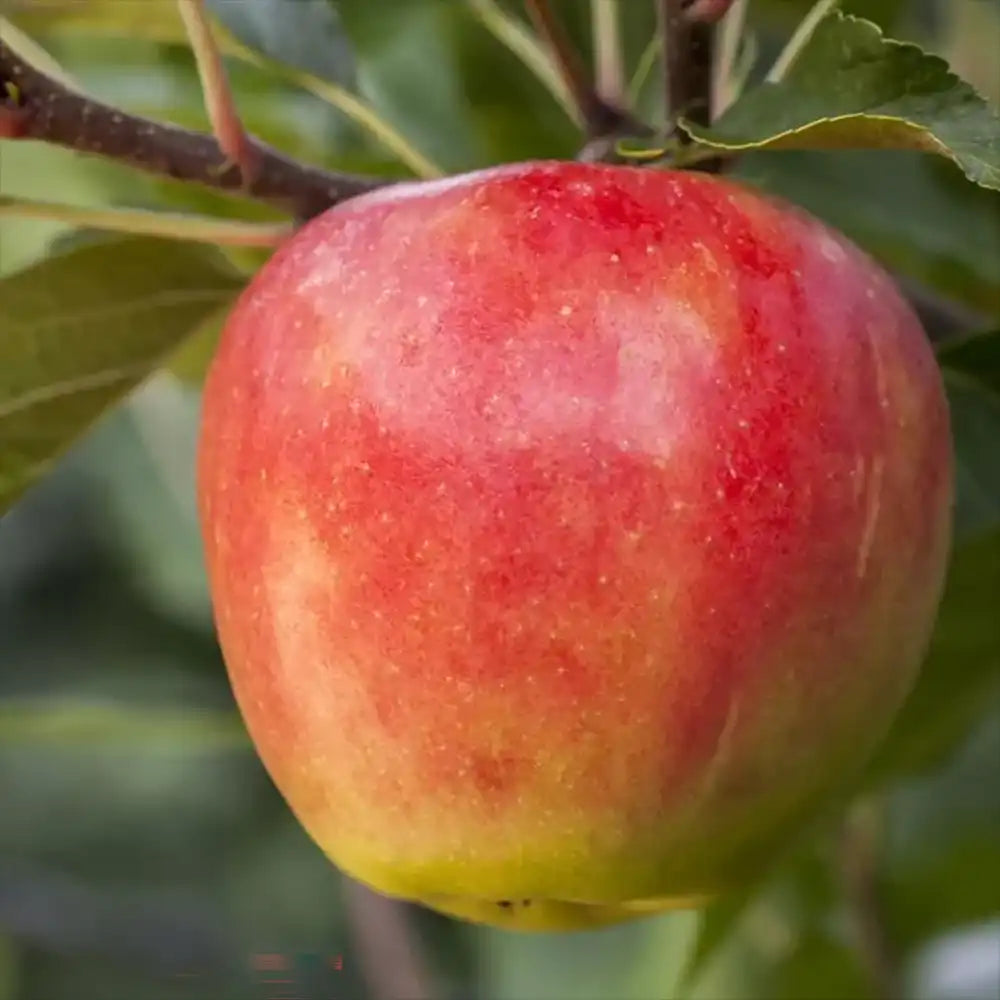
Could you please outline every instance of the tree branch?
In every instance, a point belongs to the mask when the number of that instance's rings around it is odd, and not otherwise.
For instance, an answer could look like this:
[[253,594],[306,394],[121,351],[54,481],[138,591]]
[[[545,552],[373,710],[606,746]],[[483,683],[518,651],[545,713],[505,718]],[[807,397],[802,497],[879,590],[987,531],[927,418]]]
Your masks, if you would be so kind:
[[[88,97],[27,62],[0,35],[0,140],[27,138],[45,142],[83,153],[97,155],[157,175],[197,183],[217,190],[259,200],[304,220],[366,191],[392,183],[386,179],[333,172],[299,162],[255,139],[250,140],[257,163],[251,183],[244,186],[242,173],[211,136],[129,114]],[[666,28],[668,7],[673,31],[665,34],[674,69],[668,73],[672,94],[676,88],[690,102],[698,94],[703,114],[707,110],[705,56],[711,54],[711,45],[688,48],[680,44],[701,30],[711,32],[711,25],[694,19],[721,10],[721,4],[707,0],[658,0]],[[990,319],[945,299],[913,281],[900,278],[904,290],[935,342],[985,326]],[[182,219],[183,238],[224,238],[223,242],[256,245],[273,243],[279,231],[268,227],[234,228],[221,221],[215,235],[199,220]],[[3,206],[8,213],[72,216],[83,224],[83,210],[62,206],[14,204],[8,199]],[[582,156],[591,150],[593,159],[610,159],[608,144],[615,140],[614,132],[588,144]],[[636,135],[649,133],[643,125],[631,122],[626,114],[605,106],[607,115],[625,129],[633,128]],[[545,0],[525,0],[558,34],[559,29]],[[175,224],[174,216],[141,224],[165,229]],[[698,169],[718,169],[718,159],[697,163]],[[571,62],[575,58],[567,40],[564,52]],[[582,68],[577,79],[588,90]]]
[[359,194],[390,183],[384,179],[332,172],[296,161],[254,138],[250,142],[256,166],[250,182],[245,184],[240,167],[229,160],[213,137],[132,115],[76,92],[23,60],[6,41],[0,38],[0,137],[34,139],[84,153],[98,155],[156,175],[197,183],[221,191],[248,196],[305,219]]
[[700,10],[707,14],[701,3],[690,4],[683,0],[658,0],[661,34],[664,40],[666,99],[673,134],[682,142],[688,141],[682,130],[678,129],[677,123],[683,116],[699,124],[708,125],[711,120],[711,98],[714,51],[714,27],[710,20],[696,19],[694,15]]

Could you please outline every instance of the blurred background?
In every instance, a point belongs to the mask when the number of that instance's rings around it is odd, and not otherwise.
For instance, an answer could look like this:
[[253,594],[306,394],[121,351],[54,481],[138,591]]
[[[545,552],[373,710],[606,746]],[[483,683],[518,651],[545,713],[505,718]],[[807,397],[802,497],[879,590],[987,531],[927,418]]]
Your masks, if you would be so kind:
[[[393,997],[422,980],[440,997],[527,1000],[757,997],[846,1000],[897,991],[914,1000],[971,1000],[1000,997],[1000,493],[997,456],[1000,402],[972,406],[963,386],[949,387],[963,456],[957,529],[962,546],[928,672],[856,802],[811,830],[758,885],[703,912],[670,915],[596,933],[527,937],[460,925],[412,907],[389,907],[346,884],[297,826],[258,763],[234,709],[213,633],[194,510],[193,460],[201,378],[217,324],[213,320],[159,376],[103,421],[0,521],[0,1000],[115,1000]],[[356,89],[422,153],[450,171],[529,157],[573,157],[580,138],[562,108],[489,29],[489,12],[518,6],[462,0],[225,0],[214,8],[242,43],[282,64],[236,57],[231,79],[251,130],[296,155],[337,167],[403,176],[407,165],[337,107],[338,85]],[[1000,200],[965,183],[949,164],[906,153],[747,155],[738,173],[809,208],[846,230],[908,281],[924,284],[947,317],[989,326],[1000,322]],[[150,116],[206,128],[196,76],[171,0],[1,0],[0,7],[96,95]],[[0,142],[0,192],[89,205],[163,206],[245,218],[269,218],[267,211],[32,144]],[[1000,4],[990,0],[874,0],[844,6],[877,20],[891,33],[943,54],[992,101],[1000,101]],[[0,219],[0,277],[31,264],[53,248],[92,238],[56,224]],[[792,0],[760,0],[751,5],[760,73],[809,5]],[[641,65],[653,24],[649,2],[619,0],[630,69]],[[560,5],[582,48],[589,52],[590,4],[577,0]],[[658,69],[633,80],[638,106],[657,114]],[[263,257],[245,250],[230,255],[248,274]]]

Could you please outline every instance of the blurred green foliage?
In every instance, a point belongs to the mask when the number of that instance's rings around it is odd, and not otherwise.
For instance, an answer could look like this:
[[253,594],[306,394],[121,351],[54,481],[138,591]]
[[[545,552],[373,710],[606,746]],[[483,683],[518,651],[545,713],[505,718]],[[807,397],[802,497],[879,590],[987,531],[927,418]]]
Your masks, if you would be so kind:
[[[264,981],[293,974],[345,1000],[372,995],[343,881],[290,817],[244,737],[214,640],[194,510],[193,474],[199,379],[218,329],[219,300],[183,320],[197,334],[168,367],[105,419],[0,521],[0,1000],[235,1000],[278,995]],[[906,997],[954,1000],[996,996],[1000,983],[1000,908],[1000,394],[996,333],[943,349],[959,457],[958,547],[928,668],[845,821],[836,807],[747,892],[709,907],[594,933],[528,937],[464,926],[408,909],[441,996],[518,1000],[691,997],[842,1000],[874,996],[863,890],[880,893],[889,952],[899,961]],[[523,157],[573,157],[581,139],[557,94],[496,35],[497,18],[518,18],[519,5],[505,0],[227,0],[214,5],[235,38],[290,69],[233,58],[231,76],[251,130],[291,153],[334,167],[403,177],[420,161],[450,172]],[[744,157],[738,171],[747,181],[790,198],[838,225],[886,264],[997,325],[1000,314],[1000,195],[968,185],[953,166],[909,152],[758,153]],[[206,128],[196,77],[170,0],[5,0],[1,4],[92,92],[149,115]],[[0,192],[91,205],[163,206],[249,220],[273,217],[260,207],[31,144],[0,142]],[[991,0],[867,0],[843,6],[960,61],[964,72],[988,81],[1000,38],[1000,6]],[[3,219],[0,223],[0,279],[37,262],[53,249],[91,261],[115,244],[76,239],[64,225]],[[86,320],[85,297],[105,294],[101,265],[90,288],[39,307],[58,319],[58,355],[99,349],[107,325]],[[316,97],[325,85],[353,88],[419,155],[406,159],[357,118]],[[760,53],[772,57],[809,3],[763,0],[751,6]],[[215,270],[214,287],[230,297],[262,256],[232,251],[223,265],[198,248],[184,248],[171,266]],[[650,3],[620,0],[629,65],[635,66],[654,26]],[[589,4],[557,3],[581,49],[590,56]],[[13,342],[0,316],[0,362]],[[0,304],[7,315],[18,284]],[[156,339],[147,321],[136,331]]]

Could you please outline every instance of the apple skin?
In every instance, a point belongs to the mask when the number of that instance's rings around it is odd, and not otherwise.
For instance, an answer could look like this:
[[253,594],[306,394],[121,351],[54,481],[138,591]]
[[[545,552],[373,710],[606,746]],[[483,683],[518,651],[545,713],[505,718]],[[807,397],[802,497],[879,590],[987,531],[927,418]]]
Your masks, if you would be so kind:
[[889,277],[855,246],[808,215],[726,180],[688,173],[567,163],[525,163],[434,182],[402,184],[351,200],[307,224],[258,273],[231,314],[206,385],[199,462],[200,510],[217,625],[234,692],[261,759],[303,826],[339,867],[375,888],[472,920],[526,929],[585,926],[698,903],[745,880],[860,769],[889,726],[919,670],[940,596],[949,546],[953,462],[945,394],[927,337]]

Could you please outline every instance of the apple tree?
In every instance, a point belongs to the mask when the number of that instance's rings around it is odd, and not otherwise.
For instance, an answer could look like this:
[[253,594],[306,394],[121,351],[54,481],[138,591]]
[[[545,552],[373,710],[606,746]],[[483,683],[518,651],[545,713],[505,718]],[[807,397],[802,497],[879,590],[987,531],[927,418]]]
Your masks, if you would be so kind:
[[[975,998],[1000,991],[1000,4],[987,0],[17,0],[0,0],[0,1000],[274,996],[556,998]],[[587,460],[535,447],[554,418],[602,378],[578,319],[598,302],[608,330],[643,362],[615,388],[619,438],[663,422],[667,397],[691,451],[643,466],[621,443],[591,462],[598,434],[571,439]],[[586,812],[593,793],[564,803],[559,786],[596,773],[611,805],[587,836],[649,805],[660,725],[672,740],[671,765],[704,742],[690,814],[666,816],[660,848],[626,837],[623,852],[543,853],[538,839]],[[617,605],[567,597],[612,539],[623,556],[583,589],[658,575],[682,595],[655,636],[638,610],[654,584],[622,586]],[[690,712],[650,716],[647,661],[687,656]],[[737,501],[709,481],[722,440],[746,461],[786,452]],[[704,340],[739,342],[753,328],[757,355],[732,361],[747,378],[700,382]],[[526,650],[524,671],[503,676],[445,639],[474,618],[491,639],[471,651]],[[729,680],[701,684],[710,664],[753,659],[758,643],[765,682],[755,705]],[[845,507],[831,484],[853,481],[841,440],[883,448]],[[792,535],[770,516],[791,488],[826,514]],[[664,485],[693,490],[698,543],[661,511]],[[417,639],[400,594],[448,592]],[[718,787],[761,781],[748,813],[709,808]],[[456,609],[474,559],[490,569],[489,603]],[[542,597],[490,619],[503,594],[545,578]],[[429,876],[403,855],[430,836],[447,856]],[[780,845],[758,855],[754,838],[789,800]],[[368,665],[325,688],[326,650]],[[439,457],[427,484],[406,441],[422,433]],[[353,421],[377,394],[403,431]],[[587,702],[578,691],[605,663],[624,673]],[[449,791],[421,785],[416,750],[426,747]],[[364,391],[332,388],[334,363],[368,379]],[[771,415],[713,437],[740,406]],[[553,509],[583,532],[545,535]],[[848,786],[827,779],[832,758],[850,760]],[[622,266],[590,281],[588,253]],[[514,288],[537,298],[530,326]],[[488,441],[488,475],[467,457]],[[809,334],[785,356],[790,322]],[[649,234],[669,216],[673,245]],[[501,800],[522,819],[495,824]],[[525,901],[542,884],[567,895]],[[451,834],[472,814],[473,841]],[[354,704],[380,721],[355,727]],[[614,689],[622,711],[595,707]],[[768,277],[746,276],[764,254]]]

